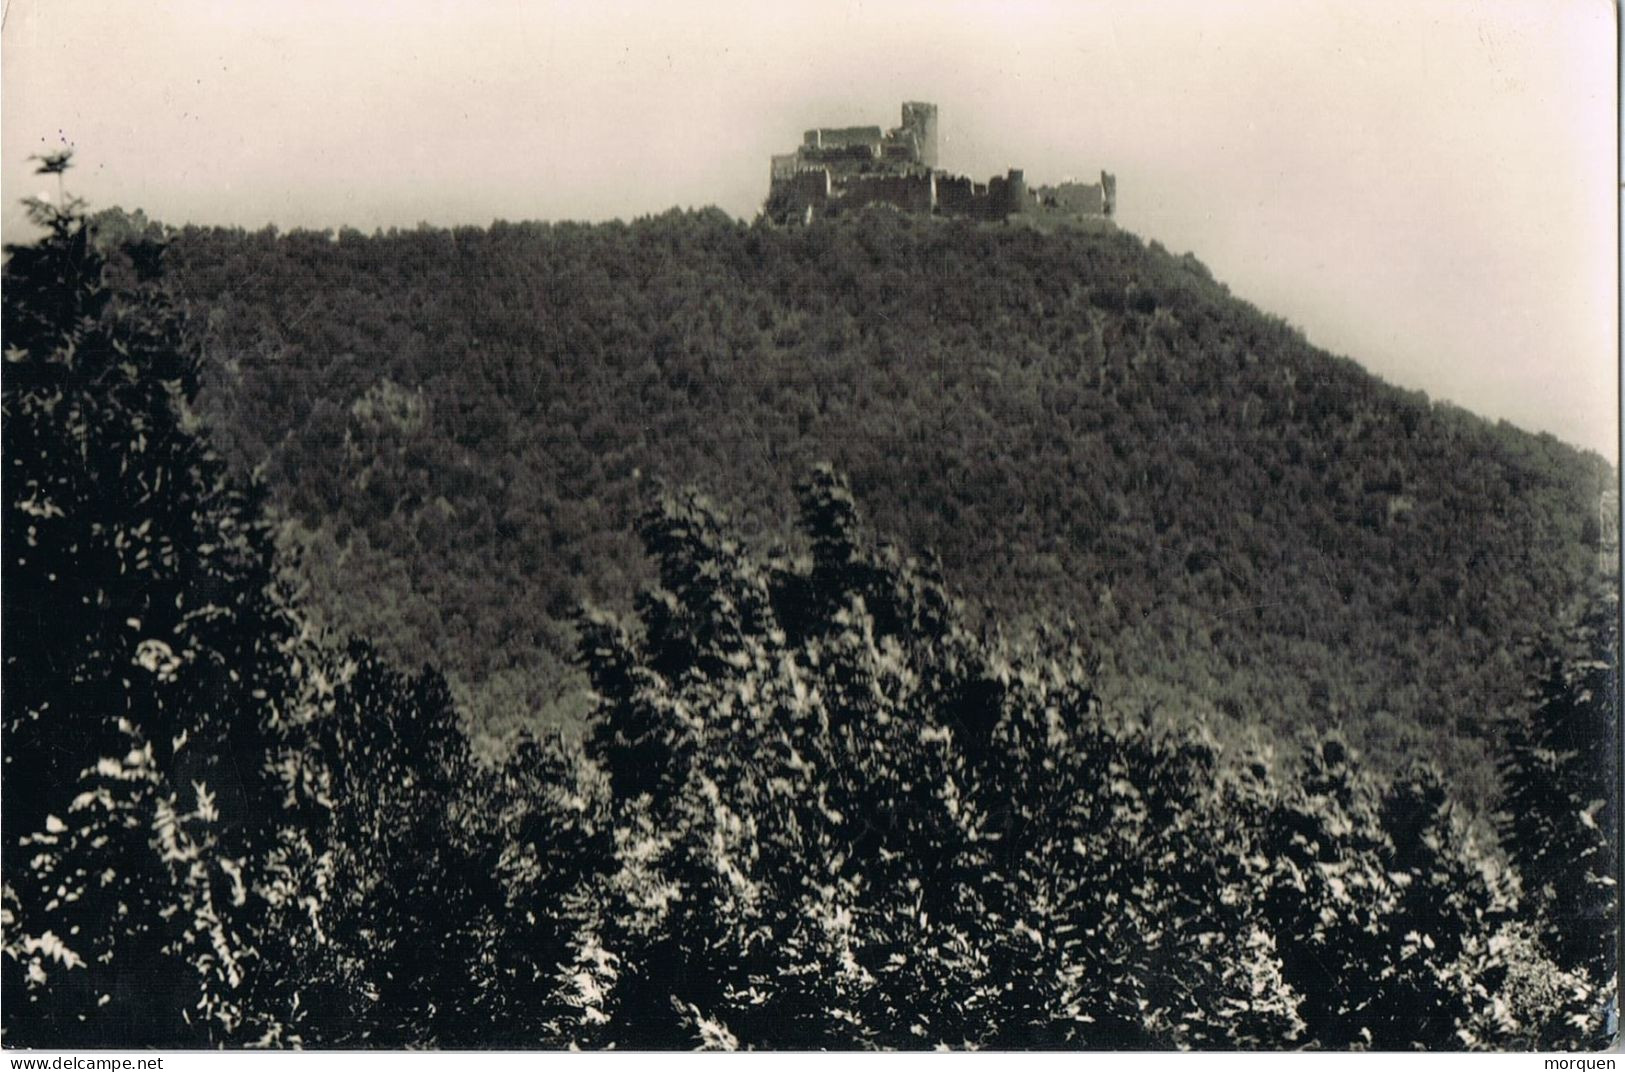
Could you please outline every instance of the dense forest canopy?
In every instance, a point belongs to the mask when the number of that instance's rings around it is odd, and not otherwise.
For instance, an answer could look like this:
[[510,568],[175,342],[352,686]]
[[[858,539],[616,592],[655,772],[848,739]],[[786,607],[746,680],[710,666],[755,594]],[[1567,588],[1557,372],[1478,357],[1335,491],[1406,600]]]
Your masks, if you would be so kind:
[[[138,239],[104,261],[74,209],[35,204],[48,237],[7,251],[4,285],[4,881],[0,885],[0,1020],[7,1045],[446,1047],[1481,1049],[1609,1046],[1617,1037],[1619,579],[1599,572],[1567,592],[1584,608],[1545,635],[1508,724],[1494,825],[1472,821],[1448,772],[1425,760],[1375,771],[1340,732],[1309,729],[1293,757],[1101,690],[1114,633],[1136,620],[1104,599],[1021,630],[1015,605],[988,598],[973,613],[943,577],[957,559],[924,560],[874,535],[856,488],[834,465],[807,465],[781,503],[747,526],[692,489],[652,494],[632,513],[623,601],[570,611],[574,666],[588,684],[581,735],[521,735],[498,761],[477,762],[448,683],[431,667],[407,674],[365,641],[325,634],[281,553],[263,486],[229,468],[197,416],[205,350],[165,278],[163,244]],[[469,450],[494,436],[413,438],[451,405],[445,372],[420,392],[410,379],[370,380],[337,426],[346,459],[385,458],[378,479],[408,479],[413,451]],[[1510,434],[1419,409],[1417,426],[1481,446]],[[521,538],[498,530],[467,537],[492,554]],[[454,513],[471,507],[455,485],[429,485]],[[750,233],[703,219],[725,249]],[[359,513],[333,539],[369,538]],[[273,494],[320,494],[319,476]],[[436,638],[448,662],[468,637]]]
[[[743,225],[713,210],[599,225],[525,224],[373,234],[180,229],[168,233],[171,282],[190,310],[206,363],[198,407],[228,459],[265,477],[322,622],[369,636],[396,659],[444,667],[485,752],[521,725],[578,723],[586,704],[567,618],[582,598],[622,607],[649,573],[628,533],[653,484],[695,482],[725,502],[751,533],[795,542],[784,503],[810,463],[833,460],[880,532],[915,552],[936,554],[956,591],[1013,630],[1054,615],[1085,623],[1103,666],[1099,688],[1116,703],[1293,735],[1303,727],[1338,728],[1390,767],[1415,754],[1440,755],[1475,801],[1489,795],[1502,718],[1519,704],[1535,641],[1552,634],[1598,566],[1600,493],[1615,477],[1600,458],[1389,386],[1230,295],[1198,262],[1127,234],[1041,233],[877,212],[796,231]],[[114,212],[100,221],[108,237],[163,230]]]

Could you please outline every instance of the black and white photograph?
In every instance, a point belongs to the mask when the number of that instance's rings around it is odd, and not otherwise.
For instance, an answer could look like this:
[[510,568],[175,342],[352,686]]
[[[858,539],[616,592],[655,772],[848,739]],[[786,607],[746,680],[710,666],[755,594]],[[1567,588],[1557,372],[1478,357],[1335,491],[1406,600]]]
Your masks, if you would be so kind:
[[1487,1052],[1618,1053],[1621,940],[1619,9],[1599,0],[794,0],[786,3],[521,0],[5,0],[0,17],[0,500],[0,1047],[31,1051],[514,1051]]

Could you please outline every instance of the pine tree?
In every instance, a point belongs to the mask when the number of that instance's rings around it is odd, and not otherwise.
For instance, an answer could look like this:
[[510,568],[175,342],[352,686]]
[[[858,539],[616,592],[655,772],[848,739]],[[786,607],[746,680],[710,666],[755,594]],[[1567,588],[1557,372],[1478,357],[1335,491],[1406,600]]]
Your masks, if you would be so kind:
[[1533,710],[1528,722],[1515,727],[1503,767],[1505,794],[1500,820],[1504,840],[1522,878],[1526,915],[1560,968],[1583,973],[1602,994],[1616,985],[1619,960],[1619,774],[1620,752],[1619,606],[1617,583],[1600,583],[1587,609],[1564,638],[1561,649],[1548,656],[1543,674],[1532,691]]

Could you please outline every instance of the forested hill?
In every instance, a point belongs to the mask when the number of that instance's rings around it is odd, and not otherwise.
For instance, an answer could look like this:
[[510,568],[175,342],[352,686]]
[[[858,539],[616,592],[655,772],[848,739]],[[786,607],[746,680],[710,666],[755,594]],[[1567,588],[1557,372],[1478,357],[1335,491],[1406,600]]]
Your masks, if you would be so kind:
[[[430,662],[448,671],[477,737],[576,714],[569,619],[582,599],[622,606],[650,571],[631,529],[655,479],[700,486],[761,535],[787,534],[791,486],[821,459],[845,472],[876,530],[911,554],[937,553],[952,591],[1008,621],[1070,618],[1087,636],[1108,702],[1207,716],[1217,725],[1338,726],[1380,758],[1425,744],[1471,780],[1483,772],[1484,738],[1525,689],[1533,645],[1552,635],[1599,562],[1598,494],[1614,477],[1601,458],[1390,386],[1231,295],[1202,265],[1127,234],[1046,233],[873,214],[793,231],[744,226],[713,210],[603,225],[535,224],[364,234],[184,229],[172,232],[166,270],[203,338],[208,367],[200,408],[233,463],[263,472],[302,552],[309,596],[331,626],[368,635],[406,666]],[[129,229],[116,214],[102,220],[107,236]]]

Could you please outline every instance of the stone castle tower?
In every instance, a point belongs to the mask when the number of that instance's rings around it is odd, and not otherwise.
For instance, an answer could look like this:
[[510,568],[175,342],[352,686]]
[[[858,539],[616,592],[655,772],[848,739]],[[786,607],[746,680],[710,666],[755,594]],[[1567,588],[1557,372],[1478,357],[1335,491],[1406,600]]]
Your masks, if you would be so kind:
[[919,102],[903,102],[901,113],[901,130],[912,137],[917,160],[926,167],[936,169],[939,163],[937,106],[933,103]]

